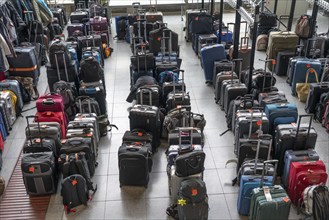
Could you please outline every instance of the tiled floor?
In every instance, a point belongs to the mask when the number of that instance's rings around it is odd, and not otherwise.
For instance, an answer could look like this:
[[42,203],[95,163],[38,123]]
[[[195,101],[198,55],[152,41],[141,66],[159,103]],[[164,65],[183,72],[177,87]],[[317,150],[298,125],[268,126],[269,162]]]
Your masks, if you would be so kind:
[[[129,91],[129,59],[131,52],[128,43],[113,41],[112,46],[114,50],[112,57],[106,60],[105,67],[106,82],[108,93],[107,100],[111,123],[116,124],[119,128],[101,139],[98,159],[99,165],[93,178],[94,182],[98,184],[98,189],[93,200],[86,208],[82,208],[76,213],[68,215],[64,214],[60,193],[52,196],[47,215],[47,219],[167,219],[165,211],[170,202],[167,183],[165,149],[161,147],[154,157],[154,165],[151,175],[148,189],[137,187],[119,187],[117,152],[123,133],[129,128],[128,113],[127,108],[132,105],[125,101]],[[231,181],[235,176],[235,166],[231,164],[225,167],[226,161],[235,157],[233,150],[233,135],[229,132],[223,136],[218,135],[226,129],[225,115],[214,102],[213,88],[205,85],[203,73],[199,61],[192,50],[190,43],[185,43],[183,29],[184,25],[179,16],[165,16],[164,20],[170,28],[178,33],[181,47],[181,57],[183,58],[182,69],[185,69],[185,77],[187,88],[191,95],[193,112],[204,113],[207,121],[205,130],[206,142],[204,150],[206,154],[206,167],[204,179],[207,185],[210,206],[209,219],[232,219],[236,220],[245,218],[238,215],[236,208],[238,187],[231,187]],[[25,126],[25,120],[19,119],[7,141],[4,154],[4,164],[2,174],[8,181],[24,140],[23,130]],[[316,149],[325,162],[329,167],[329,136],[319,124],[313,123],[319,135]],[[277,87],[286,92],[288,99],[298,105],[300,114],[304,113],[303,105],[294,97],[290,96],[290,88],[283,77],[277,77]],[[328,30],[328,18],[319,16],[319,32]],[[262,63],[257,59],[265,57],[264,53],[256,52],[256,67],[263,67]],[[45,91],[46,81],[44,73],[39,86],[39,91]],[[290,219],[296,220],[303,217],[297,215],[295,209],[291,209]],[[224,22],[234,21],[234,14],[224,14]],[[23,113],[27,115],[34,112]]]

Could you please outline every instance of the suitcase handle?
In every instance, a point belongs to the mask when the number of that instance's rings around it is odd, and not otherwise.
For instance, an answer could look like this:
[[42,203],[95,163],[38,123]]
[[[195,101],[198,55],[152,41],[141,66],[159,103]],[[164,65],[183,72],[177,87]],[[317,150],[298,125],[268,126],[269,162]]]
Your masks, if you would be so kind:
[[182,146],[182,133],[184,132],[188,132],[190,136],[190,144],[192,147],[193,143],[193,135],[192,135],[195,130],[197,131],[197,129],[192,127],[183,127],[185,128],[180,127],[179,129],[178,127],[178,134],[179,142],[179,146]]
[[311,128],[313,117],[313,115],[300,115],[298,121],[296,132],[295,141],[297,140],[298,135],[301,130],[300,127],[302,118],[306,118],[309,117],[309,125],[307,130],[307,134],[305,142],[305,146],[306,145],[309,137],[309,135]]
[[70,145],[75,145],[73,146],[79,145],[84,143],[83,138],[79,137],[72,137],[74,138],[66,139],[66,143],[68,143]]
[[152,106],[152,92],[153,92],[151,88],[143,87],[138,88],[140,89],[140,101],[141,103],[139,104],[143,105],[143,93],[144,91],[148,93],[149,95],[149,105]]
[[82,99],[83,101],[86,100],[87,100],[89,113],[92,113],[91,102],[91,98],[88,96],[80,96],[76,98],[78,100],[79,104],[80,112],[83,113],[82,103]]
[[263,167],[262,175],[261,179],[260,186],[261,189],[264,185],[264,181],[265,171],[267,168],[267,164],[274,164],[275,168],[274,169],[272,183],[272,185],[274,185],[276,177],[276,172],[278,164],[278,160],[266,160],[265,162],[264,160]]
[[[268,59],[262,60],[264,59],[259,59],[259,61],[263,61],[265,63],[264,72],[263,83],[262,87],[262,91],[266,90],[265,89],[266,78],[267,68],[267,63],[272,63],[272,70],[275,70],[276,62],[276,60],[274,59]],[[273,72],[275,71],[270,71],[271,75],[270,90],[271,91],[272,91],[272,87],[274,76]]]
[[42,147],[43,147],[42,143],[41,134],[40,123],[38,119],[38,116],[34,115],[29,115],[31,116],[26,116],[27,126],[29,134],[29,139],[32,147],[33,142],[32,144],[32,137],[30,127],[29,119],[32,119],[33,117],[34,121],[36,121],[38,126],[39,138],[41,139],[41,143],[40,141]]
[[238,83],[242,82],[241,81],[241,74],[240,74],[242,67],[242,63],[243,59],[241,58],[237,58],[239,59],[232,59],[233,65],[232,63],[231,83],[233,86],[234,82],[234,74],[236,67],[236,66],[239,62],[239,68],[237,72],[238,72],[238,78],[239,76],[238,81],[239,81]]

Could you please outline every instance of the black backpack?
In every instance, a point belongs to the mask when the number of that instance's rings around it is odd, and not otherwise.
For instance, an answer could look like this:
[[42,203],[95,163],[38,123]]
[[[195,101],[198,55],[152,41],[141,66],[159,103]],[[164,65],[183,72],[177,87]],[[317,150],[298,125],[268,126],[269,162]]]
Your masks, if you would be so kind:
[[314,119],[320,123],[322,123],[322,121],[325,111],[326,104],[329,99],[329,92],[321,94],[319,102],[316,105],[315,110]]
[[52,68],[67,68],[67,67],[71,62],[71,58],[70,54],[68,50],[67,43],[64,41],[58,38],[56,38],[50,43],[49,50],[49,58]]
[[277,15],[267,11],[264,11],[260,13],[259,18],[259,26],[262,26],[273,27],[277,25]]
[[313,191],[313,215],[314,219],[329,220],[329,192],[328,187],[323,185],[318,185]]
[[90,56],[90,57],[85,58],[81,61],[80,66],[80,72],[79,79],[83,81],[84,82],[94,82],[98,81],[102,79],[103,70],[101,66],[95,57]]
[[73,120],[76,114],[75,98],[77,94],[77,92],[74,84],[69,83],[71,82],[62,81],[62,80],[55,83],[54,82],[53,88],[56,93],[60,94],[63,98],[64,103],[65,107],[65,112],[69,118]]

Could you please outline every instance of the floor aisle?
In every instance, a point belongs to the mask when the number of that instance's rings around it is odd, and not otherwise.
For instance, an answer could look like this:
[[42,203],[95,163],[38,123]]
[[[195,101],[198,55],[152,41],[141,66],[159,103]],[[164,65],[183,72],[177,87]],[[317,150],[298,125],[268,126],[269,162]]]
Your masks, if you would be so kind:
[[[148,188],[134,187],[119,187],[119,182],[117,152],[123,133],[129,129],[128,110],[131,105],[125,101],[129,91],[129,69],[131,52],[128,43],[113,41],[114,54],[105,61],[105,74],[106,78],[108,110],[111,123],[115,124],[120,128],[107,136],[101,139],[98,159],[99,165],[93,178],[94,182],[98,184],[98,189],[92,202],[85,208],[76,213],[68,215],[64,214],[60,192],[52,196],[46,219],[167,219],[165,211],[170,202],[167,179],[166,168],[165,148],[161,147],[153,159],[154,163]],[[192,50],[190,43],[185,43],[183,30],[184,24],[179,15],[174,16],[165,16],[163,21],[168,23],[168,27],[175,31],[179,34],[181,56],[183,60],[182,67],[185,71],[185,82],[190,93],[193,112],[204,114],[207,121],[205,132],[206,141],[204,150],[206,154],[206,161],[204,177],[207,187],[210,208],[209,219],[237,220],[246,218],[239,216],[236,209],[238,186],[231,187],[231,181],[235,176],[235,165],[231,164],[225,167],[226,161],[235,157],[233,150],[233,134],[229,132],[223,136],[218,135],[226,129],[225,115],[214,102],[213,88],[205,85],[203,73],[199,60]],[[16,163],[24,138],[20,132],[25,126],[25,120],[20,120],[15,127],[15,131],[8,142],[6,142],[5,163],[9,164],[1,174],[8,180],[11,173],[11,163]],[[318,133],[318,141],[316,149],[322,159],[329,168],[329,136],[319,124],[313,124]],[[283,78],[277,77],[277,87],[281,90],[285,91],[289,100],[296,103],[299,108],[299,113],[305,113],[303,106],[298,100],[290,95],[290,88]],[[328,18],[319,17],[319,32],[328,30]],[[256,67],[263,67],[263,63],[257,60],[264,57],[264,53],[256,53]],[[234,14],[224,14],[225,23],[234,21]],[[296,213],[295,209],[291,209],[290,219],[296,220],[300,218]]]

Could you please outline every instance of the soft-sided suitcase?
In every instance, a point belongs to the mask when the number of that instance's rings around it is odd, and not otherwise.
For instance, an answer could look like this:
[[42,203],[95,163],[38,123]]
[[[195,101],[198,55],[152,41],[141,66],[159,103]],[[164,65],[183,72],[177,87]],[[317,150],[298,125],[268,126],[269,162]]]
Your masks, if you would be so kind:
[[[251,202],[251,197],[253,189],[260,187],[267,186],[272,186],[275,180],[275,171],[273,175],[274,176],[264,176],[264,172],[263,171],[262,175],[249,175],[251,176],[246,175],[242,175],[240,182],[240,187],[239,191],[238,196],[237,208],[240,215],[248,216],[249,214]],[[266,164],[271,162],[275,163],[277,161],[265,161],[264,163],[263,170],[265,170]]]
[[[297,83],[305,83],[307,79],[308,84],[309,83],[319,82],[318,78],[321,78],[321,62],[318,60],[313,60],[309,59],[311,60],[298,60],[295,65],[293,77],[292,75],[291,79],[292,91],[292,95],[297,95],[297,93],[296,89]],[[311,74],[306,74],[309,72]]]
[[163,13],[159,11],[157,11],[157,7],[156,6],[154,7],[150,7],[150,10],[149,11],[145,13],[145,18],[147,22],[152,23],[158,22],[162,23],[163,21]]
[[249,220],[278,220],[276,219],[284,220],[288,220],[290,212],[291,202],[286,192],[282,187],[278,185],[266,187],[261,188],[257,188],[253,189],[251,198],[251,202],[249,216]]
[[120,187],[124,185],[131,185],[142,186],[147,187],[149,180],[149,174],[152,169],[152,147],[150,143],[132,142],[127,141],[122,144],[118,151],[119,171]]
[[[321,79],[320,83],[310,83],[309,86],[309,92],[305,106],[305,111],[309,114],[315,113],[316,105],[319,103],[321,95],[322,94],[329,92],[329,83],[327,82],[321,82],[323,81]],[[324,74],[323,76],[322,74],[322,79],[323,79]]]
[[68,139],[79,137],[87,139],[90,139],[91,144],[91,148],[92,152],[95,156],[96,158],[98,155],[98,148],[97,135],[95,130],[93,129],[95,128],[69,128],[71,129],[67,129],[66,136],[67,140]]
[[202,9],[201,9],[198,15],[192,19],[191,20],[189,24],[189,32],[195,34],[209,34],[213,33],[213,17],[209,14],[208,14],[206,10]]
[[288,194],[293,204],[297,206],[301,205],[302,192],[303,192],[305,188],[311,185],[326,184],[328,175],[326,169],[324,162],[321,160],[316,161],[312,161],[294,162],[291,163],[288,186]]
[[24,183],[28,195],[44,195],[49,194],[56,193],[57,181],[57,174],[56,161],[53,152],[41,152],[43,153],[24,154],[22,158],[21,167]]
[[288,188],[290,169],[291,164],[292,162],[303,161],[317,161],[320,159],[319,156],[315,150],[311,149],[306,149],[308,150],[288,150],[285,152],[284,161],[284,165],[283,174],[281,178],[283,186],[286,188]]
[[137,104],[145,105],[149,105],[159,107],[160,105],[160,96],[161,98],[160,90],[159,86],[155,85],[149,85],[151,86],[146,85],[138,88],[136,95]]
[[185,34],[185,39],[187,42],[191,42],[192,40],[192,32],[190,30],[190,25],[189,25],[194,18],[197,17],[197,16],[200,12],[200,10],[186,10],[185,17],[186,17],[185,20],[185,28],[184,26]]
[[217,74],[221,73],[219,72],[224,72],[232,70],[233,63],[231,61],[227,60],[223,60],[219,61],[215,61],[214,63],[213,74],[213,87],[216,88]]
[[80,95],[88,96],[93,98],[98,102],[100,110],[100,113],[103,115],[107,115],[107,108],[106,95],[104,87],[102,81],[98,82],[92,83],[82,83],[80,88],[79,91]]
[[270,125],[270,128],[269,133],[273,135],[276,128],[278,124],[285,124],[296,123],[298,118],[298,113],[297,106],[293,103],[282,103],[280,104],[272,104],[266,105],[265,110],[266,116],[268,117]]
[[85,31],[85,25],[82,23],[72,23],[67,25],[68,37],[69,37],[73,36],[73,32],[78,31],[82,32],[82,33],[86,34]]
[[273,92],[263,93],[259,93],[258,97],[258,101],[260,106],[265,108],[265,106],[269,104],[282,103],[287,103],[288,101],[285,96],[284,92],[280,91],[271,91]]
[[280,51],[282,52],[278,52],[276,59],[277,63],[275,67],[275,71],[276,75],[283,76],[287,75],[289,60],[291,58],[295,56],[295,53],[293,52],[287,51]]
[[[167,112],[168,112],[173,109],[178,107],[179,106],[190,106],[190,97],[189,93],[185,91],[187,89],[183,88],[181,89],[183,90],[178,90],[177,91],[175,82],[173,82],[173,91],[168,94],[166,102],[166,108]],[[182,72],[182,85],[185,86],[184,79],[184,72]]]
[[[277,126],[275,134],[275,140],[274,157],[279,160],[278,169],[278,174],[280,177],[283,173],[284,165],[284,157],[286,150],[299,150],[314,149],[316,142],[318,136],[316,130],[311,126],[313,117],[309,115],[300,115],[297,125],[295,123],[289,124],[281,124]],[[309,117],[310,119],[309,124],[301,124],[302,117]]]
[[71,13],[70,18],[71,23],[83,23],[83,20],[88,18],[88,12],[84,11],[75,11]]
[[152,145],[152,140],[153,138],[151,134],[151,133],[146,132],[142,129],[135,129],[131,131],[126,131],[123,136],[122,138],[122,142],[136,142],[147,143],[151,143]]
[[56,122],[60,124],[61,126],[62,138],[65,138],[66,136],[66,135],[67,117],[64,112],[55,112],[48,111],[44,112],[37,112],[36,115],[35,122]]
[[[162,27],[158,29],[156,29],[154,30],[149,33],[149,42],[150,46],[149,48],[150,52],[156,55],[161,51],[161,42],[164,36],[165,36],[165,45],[169,45],[168,41],[169,33],[168,31],[164,31],[168,29],[167,27]],[[175,32],[171,30],[171,39],[172,51],[178,53],[179,51],[178,38],[178,34]],[[165,35],[162,33],[165,32]]]
[[[268,47],[266,53],[268,59],[276,59],[278,52],[283,51],[288,51],[292,52],[295,51],[296,45],[298,45],[299,39],[297,35],[293,32],[280,32],[272,31],[274,32],[270,32],[269,37]],[[269,69],[272,70],[272,64],[270,61],[268,64]]]
[[97,16],[93,18],[90,18],[89,23],[91,31],[95,32],[96,33],[105,33],[108,37],[109,35],[109,25],[107,19],[108,18],[102,17]]
[[48,94],[41,96],[37,99],[36,103],[36,107],[38,112],[52,111],[57,112],[64,112],[64,104],[63,97],[59,94]]
[[205,79],[206,83],[212,83],[213,77],[214,62],[217,61],[225,60],[226,58],[226,54],[224,46],[221,44],[215,44],[217,45],[213,45],[202,48],[200,52],[201,60],[204,72]]

